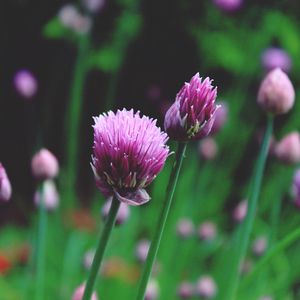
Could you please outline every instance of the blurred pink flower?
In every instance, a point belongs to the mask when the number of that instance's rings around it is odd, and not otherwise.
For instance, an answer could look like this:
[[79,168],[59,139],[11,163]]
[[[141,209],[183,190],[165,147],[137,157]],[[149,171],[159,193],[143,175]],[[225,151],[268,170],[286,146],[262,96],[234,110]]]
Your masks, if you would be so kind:
[[232,216],[234,220],[234,221],[238,222],[238,223],[243,221],[246,216],[248,208],[248,204],[246,199],[238,203],[238,205],[234,208]]
[[192,297],[193,297],[194,292],[194,288],[192,284],[188,282],[185,281],[180,284],[178,289],[177,292],[178,297],[182,299],[188,299]]
[[[122,202],[120,205],[116,218],[116,225],[120,225],[124,223],[128,218],[130,213],[130,209],[128,205]],[[102,208],[102,212],[101,210],[102,216],[105,220],[106,219],[109,213],[110,207],[111,207],[112,197],[109,197],[106,201]]]
[[183,218],[179,220],[176,227],[177,231],[177,234],[182,238],[187,238],[191,236],[194,232],[195,230],[194,225],[191,219]]
[[287,53],[287,52],[280,48],[272,47],[273,48],[268,48],[262,53],[261,60],[262,64],[264,68],[267,72],[271,71],[272,69],[279,68],[283,70],[283,71],[287,73],[290,71],[292,63],[290,57]]
[[[53,180],[46,180],[44,183],[43,189],[43,193],[42,198],[44,202],[44,205],[47,210],[54,210],[58,207],[59,203],[59,195],[55,184]],[[34,201],[36,205],[39,205],[41,200],[41,195],[40,191],[37,191],[34,196]]]
[[216,111],[218,107],[215,104],[217,93],[217,89],[211,85],[212,81],[208,77],[203,80],[199,77],[199,73],[195,74],[188,84],[186,82],[177,95],[175,101],[166,113],[164,124],[165,130],[171,139],[180,141],[197,140],[201,139],[209,134],[214,123]]
[[255,255],[260,256],[264,253],[267,247],[267,240],[265,236],[261,236],[257,238],[256,238],[253,243],[252,246],[252,250]]
[[136,249],[135,251],[137,259],[141,262],[144,262],[146,260],[150,246],[150,241],[145,239],[143,239],[139,241],[136,247]]
[[224,11],[229,12],[233,12],[237,10],[242,6],[243,2],[243,0],[213,0],[214,4],[219,8]]
[[[85,288],[85,284],[82,284],[82,285],[78,287],[75,291],[73,295],[72,300],[82,300],[83,298]],[[91,300],[98,300],[98,298],[95,292],[92,295]]]
[[106,197],[114,196],[120,201],[132,205],[141,205],[151,200],[144,188],[148,186],[162,169],[169,154],[169,149],[166,143],[168,138],[166,134],[159,129],[156,125],[156,121],[145,116],[141,117],[139,112],[136,113],[132,110],[128,111],[124,109],[114,113],[110,111],[95,118],[94,133],[94,143],[92,161],[92,168],[94,173],[97,186]]
[[26,70],[20,70],[15,74],[14,81],[14,85],[19,94],[25,98],[31,98],[36,94],[38,87],[37,81],[33,74],[30,71]]
[[216,156],[218,151],[218,147],[213,137],[208,136],[200,141],[199,144],[199,148],[200,156],[205,160],[211,160],[215,159]]
[[159,287],[157,281],[156,281],[152,279],[148,282],[145,294],[145,300],[154,300],[158,299],[159,293]]
[[199,296],[204,298],[205,299],[210,299],[214,297],[216,295],[217,291],[217,287],[213,278],[207,275],[200,277],[197,283],[196,288],[196,294]]
[[216,236],[217,231],[215,223],[214,223],[210,221],[206,221],[199,225],[198,231],[198,235],[201,240],[210,241],[208,240],[213,240]]
[[105,0],[81,0],[82,3],[87,10],[92,13],[96,13],[100,11],[103,7],[105,3]]
[[226,102],[222,101],[218,102],[219,107],[216,112],[215,115],[215,120],[211,129],[210,135],[212,135],[218,133],[223,127],[227,120],[228,116],[228,105]]
[[0,201],[7,201],[11,198],[12,190],[11,185],[9,180],[5,169],[1,163],[0,164]]

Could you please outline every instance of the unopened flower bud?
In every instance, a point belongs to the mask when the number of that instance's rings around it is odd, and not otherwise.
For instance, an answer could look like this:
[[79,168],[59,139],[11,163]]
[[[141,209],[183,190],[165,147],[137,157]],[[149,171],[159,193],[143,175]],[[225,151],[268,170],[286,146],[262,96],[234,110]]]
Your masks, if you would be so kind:
[[194,232],[194,226],[191,220],[186,218],[182,219],[180,219],[177,224],[177,234],[182,238],[187,238],[191,236]]
[[217,145],[215,141],[212,137],[207,137],[205,138],[199,142],[199,150],[201,157],[205,160],[211,160],[215,159],[216,155],[217,155],[218,149]]
[[264,253],[267,247],[267,241],[266,237],[262,236],[261,236],[254,241],[252,246],[252,250],[255,255],[260,256]]
[[287,135],[280,141],[275,145],[274,150],[274,154],[278,160],[288,164],[295,164],[300,162],[300,136],[298,132],[291,132],[291,133]]
[[164,126],[166,131],[171,139],[179,141],[199,140],[209,134],[213,125],[215,118],[215,114],[218,107],[215,104],[217,92],[216,88],[211,85],[212,81],[208,78],[202,81],[198,73],[194,76],[193,76],[189,83],[185,83],[184,85],[177,95],[175,101],[168,110],[165,116]]
[[262,54],[261,59],[262,64],[265,70],[268,72],[276,68],[281,68],[284,72],[288,73],[290,71],[292,63],[290,57],[287,53],[287,52],[280,48],[278,48],[272,47],[274,48],[269,48],[265,50]]
[[205,299],[209,299],[213,298],[216,294],[217,292],[217,288],[215,282],[212,277],[206,275],[199,278],[199,279],[196,286],[196,294],[199,296],[204,298]]
[[46,209],[51,211],[57,208],[59,204],[59,195],[55,184],[53,180],[46,180],[43,185],[43,193],[41,198],[41,192],[39,191],[36,192],[34,196],[34,201],[36,205],[39,205],[42,197],[43,201],[43,202]]
[[213,0],[214,4],[220,9],[226,12],[233,12],[239,9],[241,6],[243,2],[243,0]]
[[0,201],[8,201],[11,197],[12,192],[11,185],[6,172],[2,164],[0,162]]
[[[82,300],[83,298],[84,293],[85,289],[85,284],[82,284],[81,286],[76,289],[73,295],[72,300]],[[91,300],[98,300],[98,298],[95,292],[92,295]]]
[[248,204],[247,205],[247,200],[243,200],[234,208],[233,215],[232,214],[234,221],[235,221],[239,223],[243,221],[246,216],[247,212]]
[[158,299],[159,293],[159,287],[157,281],[156,281],[152,279],[148,282],[145,294],[145,300],[154,300]]
[[192,284],[186,281],[181,283],[177,291],[177,294],[179,298],[184,299],[191,299],[189,298],[193,297],[194,292],[194,288]]
[[201,240],[208,241],[212,240],[216,237],[216,233],[217,231],[215,223],[208,221],[201,224],[200,225],[198,229],[198,235]]
[[33,75],[30,71],[26,70],[19,70],[15,75],[14,80],[14,84],[16,89],[20,95],[27,99],[31,98],[36,94],[38,87],[36,78]]
[[[120,205],[116,218],[116,225],[122,225],[128,218],[130,213],[130,209],[128,205],[125,203],[121,202]],[[109,213],[111,205],[112,197],[109,197],[106,202],[102,208],[102,212],[101,210],[102,216],[105,220],[106,219]]]
[[280,69],[276,68],[267,74],[260,86],[257,100],[259,105],[266,111],[271,113],[275,115],[280,114],[286,113],[293,107],[295,98],[295,93],[294,88],[290,80],[286,74]]
[[45,149],[42,149],[34,155],[31,162],[31,166],[33,175],[38,179],[42,180],[51,179],[57,176],[59,169],[58,162],[56,158],[49,150]]

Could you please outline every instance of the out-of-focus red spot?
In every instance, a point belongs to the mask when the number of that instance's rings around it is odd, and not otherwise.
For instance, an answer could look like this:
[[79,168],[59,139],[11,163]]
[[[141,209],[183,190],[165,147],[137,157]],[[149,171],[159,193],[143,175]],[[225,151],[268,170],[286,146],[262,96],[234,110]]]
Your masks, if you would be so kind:
[[1,275],[5,274],[10,270],[11,266],[11,264],[7,257],[2,254],[0,254],[0,273]]

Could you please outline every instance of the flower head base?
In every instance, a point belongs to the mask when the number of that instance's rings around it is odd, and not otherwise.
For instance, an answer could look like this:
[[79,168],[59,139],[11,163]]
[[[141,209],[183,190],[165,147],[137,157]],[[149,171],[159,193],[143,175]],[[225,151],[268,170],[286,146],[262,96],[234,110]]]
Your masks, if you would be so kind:
[[139,112],[129,111],[123,109],[114,113],[110,111],[95,118],[94,133],[94,143],[92,161],[92,167],[95,177],[97,186],[106,197],[116,196],[119,201],[132,205],[140,205],[145,203],[151,199],[144,188],[148,186],[162,169],[169,153],[169,149],[166,145],[167,139],[167,135],[156,126],[156,121],[145,116],[141,117]]
[[10,182],[7,175],[5,170],[2,164],[0,162],[0,201],[7,201],[10,199],[12,191]]
[[262,82],[259,89],[257,101],[260,106],[266,111],[275,115],[287,113],[291,109],[294,104],[295,97],[295,93],[294,88],[290,80],[286,74],[280,69],[276,68],[267,74],[265,78]]
[[215,114],[218,107],[215,104],[217,94],[217,90],[211,84],[212,81],[207,77],[204,81],[199,77],[199,73],[195,74],[189,83],[185,83],[184,85],[177,95],[175,101],[171,107],[170,107],[165,116],[164,127],[170,138],[179,141],[197,140],[207,136],[210,132],[215,118]]

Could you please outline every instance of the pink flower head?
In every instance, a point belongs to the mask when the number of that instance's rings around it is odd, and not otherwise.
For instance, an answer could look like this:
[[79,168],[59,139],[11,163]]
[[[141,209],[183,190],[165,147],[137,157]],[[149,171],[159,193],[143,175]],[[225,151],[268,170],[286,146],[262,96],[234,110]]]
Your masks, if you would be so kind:
[[58,161],[57,160],[55,156],[48,150],[44,148],[45,149],[42,149],[33,156],[31,163],[32,172],[35,177],[40,180],[51,179],[57,176],[59,169]]
[[252,247],[252,250],[255,255],[260,256],[264,253],[267,247],[268,242],[265,236],[261,236],[254,240]]
[[146,260],[150,246],[150,241],[145,239],[143,239],[139,241],[136,247],[135,251],[137,259],[141,262],[144,262]]
[[184,239],[189,237],[193,234],[195,230],[194,226],[193,221],[187,218],[183,218],[178,221],[176,228],[178,236]]
[[245,199],[244,199],[234,208],[232,216],[234,220],[234,221],[238,222],[238,223],[243,221],[245,218],[247,214],[248,206],[247,200]]
[[82,0],[82,3],[87,10],[92,13],[96,13],[102,9],[105,3],[105,0]]
[[201,157],[205,160],[211,160],[215,159],[216,156],[218,151],[218,147],[216,142],[213,137],[208,136],[200,141],[199,144],[199,152]]
[[148,282],[145,294],[145,300],[154,300],[158,299],[159,293],[159,287],[157,281],[156,281],[152,279]]
[[[130,213],[130,209],[128,205],[127,204],[122,202],[120,205],[116,218],[116,225],[122,225],[128,218]],[[112,197],[111,197],[107,199],[105,204],[103,205],[101,213],[103,218],[106,219],[109,213],[112,201]]]
[[213,240],[216,236],[217,232],[216,224],[210,221],[207,221],[199,225],[198,230],[198,235],[200,239],[205,241],[209,241]]
[[[83,298],[84,293],[85,289],[85,284],[83,284],[77,288],[74,293],[72,297],[72,300],[82,300]],[[92,295],[91,300],[98,300],[98,298],[95,292]]]
[[213,0],[214,3],[217,7],[226,12],[233,12],[237,10],[242,6],[243,2],[243,0]]
[[8,178],[7,174],[2,164],[0,162],[0,201],[7,201],[10,199],[12,191],[10,182]]
[[292,63],[290,57],[287,53],[287,52],[280,48],[271,47],[273,48],[268,48],[262,53],[261,60],[262,64],[264,68],[267,72],[271,71],[273,69],[278,68],[282,69],[286,73],[290,71]]
[[[55,184],[53,180],[46,180],[44,183],[42,199],[43,199],[45,208],[49,210],[50,211],[54,210],[58,207],[59,203],[59,195]],[[34,201],[36,205],[39,205],[41,200],[41,195],[40,191],[37,191],[34,196]]]
[[30,71],[26,70],[19,70],[15,75],[14,79],[14,83],[15,87],[19,94],[25,98],[31,98],[36,94],[37,90],[38,87],[36,78],[33,75]]
[[260,106],[266,111],[275,115],[282,114],[286,113],[293,107],[295,99],[295,91],[293,86],[287,74],[280,69],[276,68],[269,72],[264,79],[261,84],[258,93],[257,101]]
[[206,136],[210,133],[212,127],[215,119],[215,114],[218,108],[215,104],[217,93],[217,89],[211,85],[212,80],[207,77],[203,82],[199,76],[199,72],[193,76],[190,82],[185,84],[176,96],[175,101],[166,113],[164,124],[165,130],[168,134],[170,138],[179,141],[198,140]]
[[200,277],[197,283],[196,288],[196,294],[199,296],[204,298],[205,299],[209,299],[213,298],[216,294],[217,293],[217,289],[216,284],[213,278],[207,275]]
[[145,203],[151,199],[144,188],[148,186],[162,169],[170,150],[166,144],[168,137],[160,128],[156,126],[156,121],[145,116],[141,117],[139,112],[123,110],[119,110],[115,113],[111,111],[94,118],[95,122],[94,129],[94,143],[92,161],[92,167],[95,177],[97,186],[106,197],[116,196],[119,201],[132,205],[140,205]]
[[194,288],[192,284],[188,282],[184,281],[179,286],[177,292],[178,297],[181,299],[189,299],[193,297],[194,292]]

